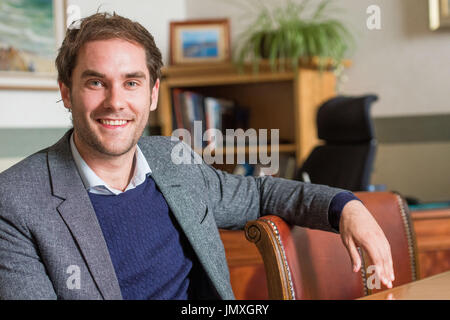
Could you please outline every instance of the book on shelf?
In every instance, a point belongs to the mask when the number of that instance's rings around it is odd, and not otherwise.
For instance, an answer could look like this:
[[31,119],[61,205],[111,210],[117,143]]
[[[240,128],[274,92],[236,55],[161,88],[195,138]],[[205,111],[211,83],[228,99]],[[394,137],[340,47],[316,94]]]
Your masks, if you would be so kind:
[[[201,141],[191,141],[194,145],[206,147],[209,143],[216,142],[215,137],[217,132],[207,129],[217,129],[225,135],[225,129],[241,129],[246,130],[248,127],[249,110],[238,105],[232,100],[221,98],[205,96],[192,91],[176,88],[172,90],[173,125],[173,129],[187,129],[192,136]],[[202,136],[206,131],[206,138],[203,142]],[[201,125],[195,125],[198,120]]]
[[[189,130],[192,138],[197,140],[190,142],[195,146],[203,147],[205,146],[204,142],[202,138],[206,127],[205,120],[203,101],[203,96],[191,91],[185,91],[181,93],[185,106],[184,110],[186,115],[184,119],[185,128]],[[201,125],[194,125],[197,120]]]
[[179,89],[173,89],[172,94],[172,128],[174,129],[179,128],[183,128],[183,122],[181,112],[181,92],[183,92]]

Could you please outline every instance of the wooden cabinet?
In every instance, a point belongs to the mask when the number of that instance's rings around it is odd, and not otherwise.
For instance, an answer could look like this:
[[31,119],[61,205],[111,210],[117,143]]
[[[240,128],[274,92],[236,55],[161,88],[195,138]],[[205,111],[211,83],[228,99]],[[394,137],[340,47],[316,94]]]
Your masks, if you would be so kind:
[[420,278],[431,276],[446,271],[450,270],[450,208],[443,209],[412,211],[411,216],[415,232],[418,251],[419,266]]
[[336,81],[334,73],[330,71],[319,71],[315,65],[301,66],[296,70],[288,70],[281,72],[272,72],[268,65],[262,65],[258,73],[253,73],[249,67],[245,68],[243,73],[239,71],[231,64],[212,65],[174,66],[163,68],[163,77],[160,87],[158,114],[158,118],[161,129],[163,135],[171,135],[173,130],[172,125],[172,88],[182,88],[194,91],[206,96],[211,96],[235,100],[240,105],[249,108],[250,113],[249,124],[250,128],[259,129],[279,129],[280,145],[280,152],[290,152],[295,153],[297,165],[299,165],[318,142],[316,132],[316,112],[321,103],[335,95],[335,89]]

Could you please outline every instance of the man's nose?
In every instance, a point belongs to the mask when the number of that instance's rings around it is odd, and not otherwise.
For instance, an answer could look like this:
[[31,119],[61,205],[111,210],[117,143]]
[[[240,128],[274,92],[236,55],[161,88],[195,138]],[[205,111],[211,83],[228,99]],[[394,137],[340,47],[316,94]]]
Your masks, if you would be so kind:
[[117,84],[113,84],[115,85],[111,85],[108,91],[107,96],[108,94],[106,101],[106,107],[109,108],[117,110],[124,109],[126,104],[125,100],[126,101],[124,93],[124,88]]

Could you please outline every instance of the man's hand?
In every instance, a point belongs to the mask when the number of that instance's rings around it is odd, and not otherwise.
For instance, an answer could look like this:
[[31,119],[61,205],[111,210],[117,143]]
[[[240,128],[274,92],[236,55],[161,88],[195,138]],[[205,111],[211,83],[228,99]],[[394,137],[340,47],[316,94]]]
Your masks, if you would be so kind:
[[352,261],[354,272],[358,272],[361,267],[361,258],[356,247],[360,246],[367,252],[372,261],[375,265],[376,273],[383,284],[392,289],[392,281],[394,281],[394,275],[393,264],[390,246],[382,230],[374,218],[361,202],[357,200],[352,200],[345,205],[342,211],[339,226],[342,240],[348,251]]

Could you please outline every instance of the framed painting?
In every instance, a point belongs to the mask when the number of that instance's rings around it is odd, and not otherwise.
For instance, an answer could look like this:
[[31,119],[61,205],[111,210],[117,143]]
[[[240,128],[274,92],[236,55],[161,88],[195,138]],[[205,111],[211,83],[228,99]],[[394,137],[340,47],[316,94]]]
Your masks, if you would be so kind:
[[54,64],[58,49],[63,39],[65,30],[65,16],[66,0],[0,0],[0,89],[25,89],[48,90],[57,90],[56,71]]
[[435,30],[443,28],[450,28],[450,0],[429,0],[429,15],[430,29]]
[[230,61],[231,57],[230,52],[230,28],[228,19],[214,19],[210,20],[191,20],[179,22],[170,22],[170,64],[173,65],[203,63],[213,63]]

